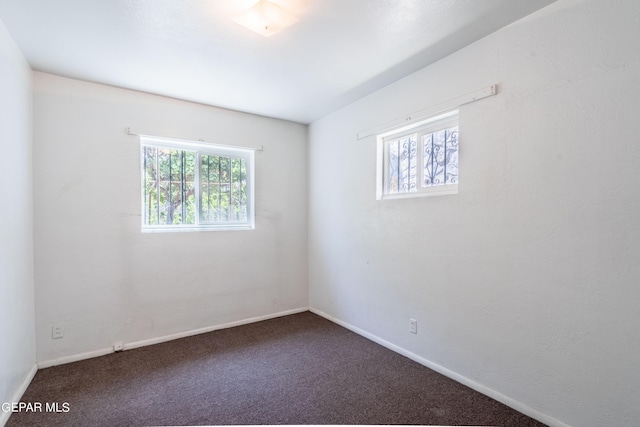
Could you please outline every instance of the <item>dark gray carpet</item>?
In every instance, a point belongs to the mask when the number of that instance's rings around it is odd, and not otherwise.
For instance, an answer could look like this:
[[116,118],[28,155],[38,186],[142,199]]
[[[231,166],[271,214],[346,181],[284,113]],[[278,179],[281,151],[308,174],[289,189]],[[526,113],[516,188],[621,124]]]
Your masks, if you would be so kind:
[[[218,331],[69,364],[40,370],[22,398],[22,402],[42,402],[43,413],[13,413],[7,426],[132,426],[165,425],[300,424],[386,424],[544,426],[504,405],[309,312],[298,314]],[[45,402],[69,403],[69,413],[44,413]]]

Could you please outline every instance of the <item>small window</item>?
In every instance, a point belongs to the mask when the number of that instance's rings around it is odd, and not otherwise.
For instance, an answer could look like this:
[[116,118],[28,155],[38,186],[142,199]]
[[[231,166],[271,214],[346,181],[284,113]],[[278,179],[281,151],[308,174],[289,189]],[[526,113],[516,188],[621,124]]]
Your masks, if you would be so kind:
[[458,185],[458,112],[454,111],[379,135],[378,136],[378,153],[377,198],[382,199],[411,197],[440,194],[456,194]]
[[141,137],[142,207],[142,231],[156,231],[254,229],[253,186],[254,150],[244,149],[206,144],[202,144],[159,138]]

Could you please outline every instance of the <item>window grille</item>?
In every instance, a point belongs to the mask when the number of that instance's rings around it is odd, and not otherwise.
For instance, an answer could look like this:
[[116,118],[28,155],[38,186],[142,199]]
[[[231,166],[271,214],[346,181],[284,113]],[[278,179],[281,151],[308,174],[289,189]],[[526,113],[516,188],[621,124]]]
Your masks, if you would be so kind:
[[169,140],[141,137],[142,207],[142,227],[144,231],[166,231],[204,229],[254,229],[253,198],[253,176],[254,154],[252,150],[179,142]]
[[457,110],[413,125],[407,128],[398,129],[378,136],[379,148],[379,160],[381,164],[378,176],[378,199],[405,197],[411,197],[430,194],[452,194],[457,192],[458,178],[458,119]]

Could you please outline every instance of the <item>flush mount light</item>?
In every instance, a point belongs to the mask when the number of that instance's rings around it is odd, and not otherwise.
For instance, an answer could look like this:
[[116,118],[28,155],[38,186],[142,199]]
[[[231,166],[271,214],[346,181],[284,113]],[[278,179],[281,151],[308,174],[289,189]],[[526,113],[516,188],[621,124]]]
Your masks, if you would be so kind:
[[267,0],[261,0],[245,12],[234,16],[232,20],[241,25],[264,36],[268,37],[298,22],[298,18],[286,12],[279,6]]

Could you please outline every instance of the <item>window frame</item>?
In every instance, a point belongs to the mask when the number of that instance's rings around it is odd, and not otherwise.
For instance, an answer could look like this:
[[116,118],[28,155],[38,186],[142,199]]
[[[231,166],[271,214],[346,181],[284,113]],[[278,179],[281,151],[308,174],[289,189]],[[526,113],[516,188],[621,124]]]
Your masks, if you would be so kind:
[[[458,183],[429,186],[424,186],[424,147],[423,136],[432,133],[455,126],[459,126],[459,112],[457,109],[445,113],[439,114],[409,125],[392,129],[377,135],[377,157],[376,180],[376,200],[388,200],[441,195],[450,195],[458,193]],[[421,167],[417,167],[416,186],[416,191],[399,193],[388,193],[388,181],[387,176],[389,169],[389,157],[386,143],[416,134],[416,147],[417,151],[416,162]]]
[[[141,221],[141,232],[170,232],[205,231],[255,230],[255,149],[226,145],[140,135],[140,152]],[[144,185],[145,172],[144,151],[145,147],[161,148],[194,152],[195,156],[194,180],[195,224],[165,224],[151,225],[145,223],[146,197],[146,189]],[[224,157],[246,159],[246,185],[245,189],[247,202],[247,221],[205,222],[201,219],[201,204],[202,193],[200,179],[201,156],[210,155]]]

